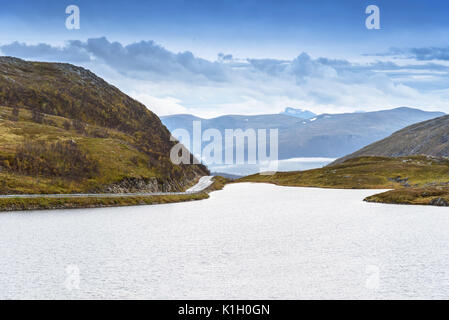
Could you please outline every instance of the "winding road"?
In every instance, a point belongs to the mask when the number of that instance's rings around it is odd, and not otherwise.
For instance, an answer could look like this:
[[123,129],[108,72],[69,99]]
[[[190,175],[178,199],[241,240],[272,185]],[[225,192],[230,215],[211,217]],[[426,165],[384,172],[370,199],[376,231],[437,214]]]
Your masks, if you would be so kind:
[[165,192],[143,193],[135,193],[99,194],[32,194],[10,195],[0,195],[0,198],[74,198],[89,197],[100,198],[123,197],[148,196],[171,195],[177,195],[192,194],[199,193],[203,191],[213,183],[213,176],[204,176],[200,178],[197,184],[190,188],[184,192]]

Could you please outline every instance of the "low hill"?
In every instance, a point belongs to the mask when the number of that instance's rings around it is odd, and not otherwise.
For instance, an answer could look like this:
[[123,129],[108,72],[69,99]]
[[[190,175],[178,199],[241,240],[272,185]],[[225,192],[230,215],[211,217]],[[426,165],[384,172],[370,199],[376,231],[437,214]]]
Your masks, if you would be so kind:
[[123,93],[86,69],[68,64],[31,62],[9,57],[0,57],[0,194],[35,193],[112,192],[159,191],[180,191],[194,183],[198,177],[209,174],[208,169],[201,165],[176,166],[171,163],[169,154],[174,142],[170,142],[170,133],[157,116],[141,104]]
[[388,189],[418,187],[425,187],[431,185],[444,185],[449,183],[449,160],[445,159],[423,156],[414,156],[410,157],[399,157],[395,158],[383,157],[362,157],[350,159],[342,163],[322,168],[304,171],[288,172],[278,172],[273,175],[256,174],[239,179],[238,182],[260,182],[271,183],[284,186],[318,187],[325,188],[362,189]]
[[439,157],[449,157],[449,116],[444,116],[438,118],[422,122],[412,125],[394,133],[389,137],[369,145],[360,150],[339,159],[334,163],[342,163],[348,159],[365,156],[389,156],[391,157],[417,155],[427,155]]

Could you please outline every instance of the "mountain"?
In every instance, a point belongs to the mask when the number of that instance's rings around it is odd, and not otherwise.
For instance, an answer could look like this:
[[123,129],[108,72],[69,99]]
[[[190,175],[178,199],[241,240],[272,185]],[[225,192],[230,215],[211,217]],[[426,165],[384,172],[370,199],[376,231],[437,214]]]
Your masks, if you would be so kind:
[[84,192],[169,191],[183,190],[200,176],[208,174],[208,169],[201,165],[176,166],[172,164],[169,157],[171,148],[175,142],[170,142],[170,133],[157,116],[140,103],[131,98],[86,69],[69,64],[30,62],[10,57],[0,57],[0,193],[61,193]]
[[418,155],[427,155],[439,157],[449,157],[449,116],[444,116],[418,123],[407,127],[394,133],[389,137],[371,144],[365,147],[360,150],[339,159],[334,163],[341,163],[348,159],[363,156],[388,156],[392,157]]
[[359,113],[331,114],[323,114],[310,119],[302,119],[282,114],[273,114],[249,116],[239,115],[228,115],[210,119],[204,119],[190,115],[173,115],[160,118],[171,132],[178,128],[187,129],[192,137],[192,121],[201,121],[203,131],[210,128],[218,129],[224,135],[224,129],[279,129],[279,159],[285,159],[301,157],[320,157],[337,158],[353,152],[369,144],[386,137],[396,131],[414,123],[438,117],[445,114],[440,112],[428,112],[410,108],[402,107],[397,109]]
[[315,117],[316,115],[316,114],[307,110],[301,109],[297,109],[289,107],[288,106],[285,110],[279,114],[282,114],[299,118],[304,119],[310,119]]

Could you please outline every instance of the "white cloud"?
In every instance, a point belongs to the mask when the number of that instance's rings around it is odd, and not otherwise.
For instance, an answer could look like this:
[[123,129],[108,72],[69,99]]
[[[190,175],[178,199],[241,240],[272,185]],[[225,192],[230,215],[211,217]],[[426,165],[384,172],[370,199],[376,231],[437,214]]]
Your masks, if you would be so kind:
[[277,113],[289,106],[308,109],[316,113],[335,113],[362,110],[367,111],[402,106],[416,107],[429,110],[439,110],[448,112],[446,85],[448,81],[449,66],[442,63],[432,63],[407,61],[391,60],[386,57],[366,63],[352,63],[346,60],[325,58],[313,58],[304,52],[292,60],[262,59],[238,59],[229,54],[219,54],[216,62],[195,57],[191,52],[173,53],[149,40],[127,45],[108,41],[105,37],[84,41],[70,41],[63,47],[54,47],[45,44],[39,45],[14,44],[0,46],[2,52],[24,58],[69,61],[83,65],[147,106],[159,115],[179,113],[192,113],[206,118],[224,114],[246,114]]
[[130,93],[130,96],[144,104],[159,116],[174,114],[178,114],[189,113],[188,109],[181,105],[180,100],[172,97],[159,98],[143,92],[137,92],[135,91]]

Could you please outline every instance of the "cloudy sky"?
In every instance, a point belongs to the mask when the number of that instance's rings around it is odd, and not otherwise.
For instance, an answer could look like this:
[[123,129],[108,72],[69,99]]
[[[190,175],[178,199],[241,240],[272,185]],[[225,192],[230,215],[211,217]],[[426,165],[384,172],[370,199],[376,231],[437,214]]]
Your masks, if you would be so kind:
[[[189,113],[205,117],[227,114],[245,114],[278,113],[286,107],[306,108],[317,113],[333,113],[376,110],[402,106],[449,112],[449,2],[445,0],[313,0],[163,0],[132,1],[36,0],[32,1],[16,0],[3,3],[0,13],[0,53],[29,60],[68,62],[86,67],[140,101],[158,114]],[[365,25],[366,7],[373,4],[380,8],[380,30],[368,30]],[[64,12],[69,4],[80,7],[80,30],[68,30],[64,24],[68,15]]]

